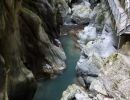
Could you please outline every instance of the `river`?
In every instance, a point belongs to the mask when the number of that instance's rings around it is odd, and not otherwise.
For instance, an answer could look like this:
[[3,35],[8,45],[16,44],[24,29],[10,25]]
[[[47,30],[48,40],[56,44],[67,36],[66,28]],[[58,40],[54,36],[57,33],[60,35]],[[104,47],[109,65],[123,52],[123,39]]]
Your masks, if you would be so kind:
[[76,76],[75,68],[76,64],[79,59],[80,54],[80,50],[75,48],[73,39],[72,38],[70,35],[65,35],[67,36],[61,36],[60,40],[63,46],[63,48],[65,52],[67,57],[66,62],[66,66],[67,68],[62,75],[58,76],[56,79],[48,80],[40,80],[38,83],[38,88],[34,97],[33,100],[60,100],[61,97],[63,92],[68,86],[69,85],[75,82],[74,81],[74,80]]

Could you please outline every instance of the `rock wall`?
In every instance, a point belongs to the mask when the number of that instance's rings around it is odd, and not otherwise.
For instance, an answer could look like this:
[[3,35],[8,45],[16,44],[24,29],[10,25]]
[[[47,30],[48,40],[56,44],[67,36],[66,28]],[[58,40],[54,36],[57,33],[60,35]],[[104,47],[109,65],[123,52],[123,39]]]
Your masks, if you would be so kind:
[[[58,39],[60,33],[60,29],[59,29],[62,22],[60,11],[60,8],[56,7],[61,3],[56,1],[50,0],[29,0],[31,1],[25,0],[1,0],[0,3],[0,34],[1,32],[0,39],[0,48],[1,46],[0,53],[0,75],[1,79],[0,84],[0,100],[32,100],[32,98],[36,89],[36,80],[34,79],[37,79],[41,77],[52,77],[53,75],[61,73],[65,68],[65,64],[64,62],[66,58],[65,54],[60,43]],[[66,3],[64,0],[63,1]]]

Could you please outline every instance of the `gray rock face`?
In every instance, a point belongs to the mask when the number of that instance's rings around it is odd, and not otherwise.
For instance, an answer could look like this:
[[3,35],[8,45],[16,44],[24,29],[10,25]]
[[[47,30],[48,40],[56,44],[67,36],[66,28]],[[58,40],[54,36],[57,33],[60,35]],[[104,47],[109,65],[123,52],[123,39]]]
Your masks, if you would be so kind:
[[79,32],[78,36],[79,40],[78,39],[79,44],[85,44],[89,41],[95,40],[97,37],[96,27],[92,26],[93,25],[89,25],[83,28],[85,29],[83,31]]
[[[0,5],[2,5],[2,7],[0,7],[1,12],[0,17],[0,33],[4,34],[5,35],[0,35],[1,47],[0,55],[4,56],[3,57],[3,63],[0,62],[1,67],[0,68],[0,100],[32,100],[35,91],[34,90],[36,89],[35,78],[39,78],[39,76],[45,76],[45,72],[44,68],[46,69],[50,69],[46,74],[48,75],[55,74],[59,73],[61,71],[65,68],[65,64],[64,61],[66,58],[63,50],[61,45],[56,46],[55,39],[58,38],[59,27],[58,16],[59,12],[55,7],[54,3],[52,4],[51,4],[53,0],[28,0],[10,0],[5,2],[1,1],[0,0]],[[54,0],[55,4],[56,4],[58,0]],[[44,65],[45,67],[43,68]]]
[[98,78],[90,76],[85,76],[84,79],[85,83],[90,84]]
[[65,59],[66,61],[66,56],[63,50],[61,50],[63,49],[58,47],[54,45],[52,47],[53,52],[55,52],[56,56],[60,59],[64,61]]
[[75,84],[71,84],[73,85],[68,86],[68,88],[64,91],[62,95],[61,100],[73,100],[71,99],[80,100],[91,100],[93,99],[89,98],[88,94],[83,87],[79,86]]
[[[88,96],[84,99],[87,100],[129,100],[130,98],[130,61],[129,63],[130,59],[129,55],[130,55],[129,49],[130,51],[129,43],[127,43],[123,46],[123,50],[121,52],[124,54],[119,53],[111,54],[117,51],[114,47],[115,43],[114,44],[112,29],[110,26],[111,22],[110,23],[110,18],[106,12],[100,13],[104,10],[107,10],[103,6],[105,5],[96,5],[98,6],[94,8],[94,10],[91,14],[94,23],[99,26],[92,28],[90,29],[92,29],[96,28],[99,32],[103,32],[97,38],[97,36],[92,40],[90,39],[88,43],[86,42],[87,38],[82,34],[80,34],[82,38],[83,42],[81,48],[82,50],[80,59],[77,64],[76,69],[78,75],[79,75],[78,79],[83,87],[84,86],[85,86],[87,82],[88,84],[89,82],[90,86],[88,90],[91,93],[85,92]],[[77,23],[79,24],[87,21],[81,13],[83,12],[83,14],[88,14],[83,10],[88,8],[83,7],[84,4],[82,2],[81,6],[74,6],[73,9],[72,19]],[[69,92],[67,89],[67,93],[63,93],[66,98],[62,100],[66,100],[73,99],[80,100],[84,100],[81,94],[78,94],[74,92],[70,91],[72,89],[69,89]],[[90,3],[93,4],[99,1],[95,0],[91,0]],[[100,76],[97,78],[93,77],[93,75]],[[85,18],[91,18],[87,15],[85,15]],[[88,33],[91,32],[90,30]],[[96,31],[95,34],[97,34]]]
[[[39,41],[34,43],[34,41],[29,41],[28,38],[33,39],[33,35],[29,33],[30,29],[29,28],[25,23],[21,22],[23,24],[25,24],[24,27],[21,28],[21,33],[27,34],[22,36],[25,38],[25,42],[26,46],[24,47],[25,51],[27,47],[31,52],[27,53],[31,55],[32,56],[28,58],[27,59],[25,55],[25,60],[27,64],[29,61],[33,62],[29,65],[31,66],[34,65],[38,66],[37,69],[38,70],[31,70],[34,72],[38,71],[36,72],[39,74],[43,74],[45,73],[49,75],[56,74],[57,74],[63,70],[64,68],[65,70],[65,65],[64,61],[66,58],[65,54],[59,43],[59,47],[54,45],[50,40],[49,36],[44,29],[44,27],[42,27],[42,21],[39,16],[34,13],[34,12],[27,9],[23,9],[25,10],[22,10],[22,14],[21,14],[25,20],[28,20],[25,22],[30,24],[30,28],[33,29],[34,33]],[[27,29],[26,30],[26,31],[23,30]],[[34,47],[38,46],[37,47],[37,48]],[[37,74],[36,76],[38,76]],[[32,22],[34,23],[31,23]],[[34,27],[35,26],[37,27]],[[33,61],[34,60],[36,61]]]
[[[88,92],[89,90],[92,100],[116,100],[115,97],[110,95],[110,98],[108,95],[109,93],[106,88],[104,84],[110,85],[106,82],[109,80],[104,76],[101,80],[100,76],[102,76],[101,71],[102,68],[104,68],[104,59],[105,59],[111,55],[112,53],[116,52],[116,49],[114,48],[115,42],[113,39],[113,34],[112,30],[110,26],[111,26],[111,21],[107,15],[107,13],[105,13],[102,15],[99,14],[103,9],[101,5],[97,5],[94,9],[92,13],[91,12],[92,21],[93,19],[92,23],[94,23],[100,27],[101,28],[100,32],[102,33],[100,34],[98,34],[99,33],[99,29],[97,29],[97,26],[92,26],[94,27],[90,29],[90,28],[91,27],[87,26],[90,30],[91,31],[87,31],[89,36],[87,37],[85,37],[85,35],[80,33],[79,36],[80,36],[79,40],[81,50],[82,49],[80,58],[78,62],[77,63],[76,70],[78,75],[82,77],[86,86],[89,87]],[[89,39],[91,38],[91,33],[93,33],[92,37],[94,37],[93,39]],[[82,39],[83,40],[85,40],[85,42],[81,42]],[[103,26],[100,25],[103,24]],[[107,81],[103,81],[106,80],[107,80]],[[124,99],[119,99],[122,100]],[[95,32],[94,30],[95,28]],[[98,33],[96,32],[98,31]],[[80,41],[80,37],[81,39]],[[108,20],[105,20],[106,19]]]
[[49,62],[50,60],[50,63],[47,63],[41,67],[44,68],[41,70],[45,73],[49,73],[47,74],[54,75],[60,73],[66,68],[64,60],[65,62],[66,58],[64,51],[60,48],[55,46],[56,45],[51,45],[51,46],[46,56],[46,58]]
[[88,2],[82,2],[81,4],[77,5],[73,5],[72,12],[73,12],[71,17],[77,24],[81,24],[88,23],[90,20],[90,16],[89,16],[91,12],[90,5]]
[[92,53],[97,53],[100,57],[105,58],[109,56],[116,51],[116,50],[113,45],[114,45],[113,34],[111,31],[108,31],[112,28],[105,27],[108,25],[104,26],[104,29],[101,36],[97,36],[99,37],[97,38],[93,41],[88,42],[85,47],[84,45],[83,47],[83,51],[86,55],[91,56],[94,54]]
[[130,71],[129,73],[130,63],[129,64],[130,57],[128,56],[126,56],[119,53],[111,55],[108,59],[107,59],[105,64],[103,65],[105,65],[102,69],[103,75],[102,73],[101,78],[103,81],[104,85],[109,93],[115,98],[119,100],[129,100],[130,98],[130,77],[129,75]]
[[100,57],[98,55],[94,54],[94,55],[90,57],[83,59],[85,58],[80,58],[80,59],[77,63],[76,69],[78,74],[81,75],[85,76],[87,75],[91,75],[94,76],[92,75],[96,76],[94,75],[98,76],[100,67],[102,63],[102,61]]
[[83,79],[80,75],[77,79],[78,81],[81,85],[81,86],[85,87],[86,85],[84,79],[84,77]]
[[[82,87],[75,84],[73,84],[69,86],[68,87],[63,93],[61,99],[62,100],[74,100],[72,99],[77,100],[116,100],[116,99],[108,97],[104,95],[105,93],[106,95],[106,91],[105,91],[103,86],[102,85],[98,80],[94,80],[96,81],[92,83],[95,83],[93,84],[91,90],[92,88],[92,91],[96,92],[94,93],[89,91],[88,93],[83,87]],[[99,93],[97,92],[102,92],[100,93]],[[96,82],[96,86],[95,84]],[[102,95],[101,93],[102,93],[103,93]]]
[[103,83],[99,80],[94,80],[91,84],[89,88],[89,90],[94,92],[99,93],[105,95],[107,95],[107,93]]
[[93,98],[93,100],[129,100],[130,98],[130,78],[129,74],[130,62],[129,63],[130,57],[125,55],[124,55],[120,53],[117,53],[113,54],[105,59],[104,63],[101,67],[101,71],[99,77],[96,79],[89,76],[84,77],[84,80],[87,82],[91,81],[90,82],[89,92],[90,90],[91,92],[91,94],[89,94],[89,97]]
[[63,18],[64,18],[68,15],[66,14],[70,14],[71,12],[71,10],[69,6],[68,5],[69,2],[70,4],[71,0],[57,0],[55,1],[58,6],[58,7]]

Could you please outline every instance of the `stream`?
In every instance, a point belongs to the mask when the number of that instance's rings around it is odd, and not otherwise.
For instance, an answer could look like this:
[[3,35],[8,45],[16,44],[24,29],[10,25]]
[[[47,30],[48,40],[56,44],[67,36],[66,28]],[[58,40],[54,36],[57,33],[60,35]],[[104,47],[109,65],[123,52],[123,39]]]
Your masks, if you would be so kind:
[[33,100],[60,100],[61,97],[63,92],[68,86],[69,85],[75,82],[74,81],[74,80],[76,76],[75,67],[77,63],[77,62],[79,59],[80,54],[80,50],[75,48],[74,43],[74,41],[70,35],[64,35],[66,36],[62,36],[61,35],[60,40],[63,46],[64,52],[65,50],[66,56],[67,58],[65,64],[66,62],[66,66],[67,68],[63,73],[63,74],[59,76],[55,79],[49,80],[40,80],[38,83],[38,88],[34,97]]

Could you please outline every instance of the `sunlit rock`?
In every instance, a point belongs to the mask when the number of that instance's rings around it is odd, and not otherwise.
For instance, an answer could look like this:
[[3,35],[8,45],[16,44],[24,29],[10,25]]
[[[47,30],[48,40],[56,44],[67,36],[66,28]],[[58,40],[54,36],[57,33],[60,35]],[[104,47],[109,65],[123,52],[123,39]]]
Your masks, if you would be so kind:
[[91,99],[90,99],[87,93],[87,91],[84,91],[86,90],[82,87],[75,84],[71,84],[73,85],[68,86],[68,88],[64,91],[62,95],[61,100],[74,100],[72,99],[81,100],[93,100]]
[[81,86],[82,85],[84,88],[86,86],[85,83],[84,79],[83,79],[80,75],[77,79]]
[[101,36],[97,38],[93,41],[88,42],[86,45],[87,46],[84,46],[83,50],[86,55],[91,56],[94,54],[92,53],[97,53],[100,57],[105,58],[109,56],[117,50],[114,48],[114,46],[113,33],[111,33],[107,30],[106,29],[105,27],[104,30],[105,31],[103,31]]
[[97,79],[98,80],[94,80],[91,84],[89,88],[89,90],[96,93],[100,93],[104,95],[107,95],[107,92],[105,88],[103,83],[99,80]]
[[62,50],[62,49],[53,45],[51,49],[50,47],[50,50],[51,54],[50,54],[45,58],[52,63],[44,65],[42,67],[43,69],[41,70],[45,73],[52,74],[56,74],[60,73],[66,68],[64,60],[65,62],[66,58],[65,54]]
[[[78,75],[84,76],[88,75],[93,76],[98,76],[100,67],[101,67],[103,62],[102,59],[97,55],[95,54],[90,57],[83,59],[85,58],[80,58],[80,59],[77,63],[76,70]],[[82,63],[81,61],[82,59]]]
[[86,26],[83,31],[79,32],[78,36],[79,38],[79,43],[81,44],[85,44],[89,41],[95,40],[97,36],[96,29],[94,26],[90,25],[88,26]]
[[95,80],[98,78],[90,76],[85,76],[84,79],[85,83],[90,84]]
[[105,62],[103,69],[102,67],[102,73],[101,78],[106,89],[109,93],[110,95],[119,100],[129,100],[130,98],[130,72],[129,67],[130,69],[130,62],[129,64],[130,58],[130,57],[119,53],[116,53],[107,58],[106,62],[105,60],[106,64]]
[[73,12],[71,17],[73,21],[74,21],[78,24],[88,23],[90,20],[90,14],[92,10],[90,8],[90,4],[88,2],[84,2],[82,3],[77,5],[73,5],[72,12]]

